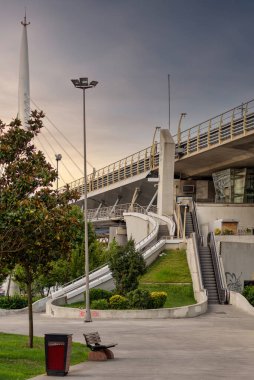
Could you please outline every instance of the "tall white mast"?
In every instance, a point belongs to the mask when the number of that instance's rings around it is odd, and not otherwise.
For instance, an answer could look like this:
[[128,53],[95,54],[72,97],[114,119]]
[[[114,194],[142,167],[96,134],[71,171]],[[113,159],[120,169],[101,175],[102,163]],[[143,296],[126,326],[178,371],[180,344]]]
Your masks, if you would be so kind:
[[26,21],[26,13],[24,19],[21,23],[23,26],[20,54],[19,82],[18,101],[18,116],[23,126],[28,127],[28,121],[30,117],[30,93],[29,70],[28,48],[27,31],[27,26],[31,23]]

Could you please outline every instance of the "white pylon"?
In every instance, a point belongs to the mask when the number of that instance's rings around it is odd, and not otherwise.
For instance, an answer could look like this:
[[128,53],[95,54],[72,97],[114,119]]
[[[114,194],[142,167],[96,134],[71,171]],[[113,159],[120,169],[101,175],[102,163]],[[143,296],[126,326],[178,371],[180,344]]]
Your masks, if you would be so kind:
[[30,92],[29,69],[28,49],[27,30],[27,26],[31,23],[26,21],[26,13],[24,19],[21,23],[23,26],[20,54],[19,80],[18,101],[18,116],[21,122],[24,127],[28,127],[28,121],[30,117]]

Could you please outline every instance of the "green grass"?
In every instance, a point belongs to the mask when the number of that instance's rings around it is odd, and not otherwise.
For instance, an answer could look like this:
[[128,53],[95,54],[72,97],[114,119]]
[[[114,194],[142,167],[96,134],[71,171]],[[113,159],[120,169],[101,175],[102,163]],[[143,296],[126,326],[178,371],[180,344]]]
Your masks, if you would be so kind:
[[[167,250],[164,255],[160,256],[148,269],[147,273],[141,277],[139,287],[146,289],[151,292],[154,291],[165,291],[168,295],[166,302],[164,307],[168,308],[173,307],[177,307],[195,304],[196,302],[194,298],[192,285],[192,281],[187,262],[185,250]],[[84,308],[84,302],[77,302],[77,303],[64,306],[71,307]]]
[[194,298],[192,285],[181,285],[161,284],[142,284],[138,287],[148,290],[149,292],[158,291],[164,291],[168,294],[166,302],[164,305],[164,308],[169,308],[185,306],[193,304],[197,303],[196,302]]
[[140,278],[140,284],[143,283],[191,283],[192,281],[187,262],[185,250],[167,250],[164,255],[159,257],[149,268],[147,273]]
[[[190,274],[185,250],[167,250],[164,254],[157,259],[148,269],[147,273],[140,278],[140,288],[146,289],[150,292],[155,291],[165,291],[168,296],[164,307],[168,308],[184,306],[196,303],[193,292],[191,275]],[[189,285],[185,284],[189,282]]]
[[[32,349],[28,348],[28,336],[0,333],[0,380],[23,380],[31,378],[37,375],[45,373],[44,338],[34,337],[34,348]],[[88,349],[82,343],[72,343],[71,365],[77,364],[86,360],[88,355]]]

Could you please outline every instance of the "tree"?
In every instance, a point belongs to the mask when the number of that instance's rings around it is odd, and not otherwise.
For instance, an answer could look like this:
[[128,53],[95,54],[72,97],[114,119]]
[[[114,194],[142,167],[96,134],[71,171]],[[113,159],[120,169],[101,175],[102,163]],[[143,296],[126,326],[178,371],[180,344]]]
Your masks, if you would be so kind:
[[32,284],[39,275],[47,274],[53,261],[69,258],[75,241],[79,239],[83,226],[83,221],[76,215],[76,211],[70,202],[78,198],[78,194],[66,187],[64,191],[57,192],[51,188],[57,177],[57,173],[47,161],[41,151],[37,151],[32,141],[35,136],[39,134],[42,127],[42,120],[44,116],[42,112],[32,111],[28,129],[22,128],[18,119],[13,120],[8,126],[0,121],[0,216],[0,270],[5,269],[12,270],[17,264],[22,268],[23,280],[26,285],[27,290],[29,314],[29,346],[33,347],[32,285]]
[[145,264],[143,257],[141,253],[135,250],[135,244],[132,239],[127,242],[126,246],[117,246],[112,249],[112,253],[109,259],[109,267],[112,273],[116,288],[116,290],[119,294],[124,295],[138,287],[139,281],[138,281],[140,276],[145,273],[146,269]]

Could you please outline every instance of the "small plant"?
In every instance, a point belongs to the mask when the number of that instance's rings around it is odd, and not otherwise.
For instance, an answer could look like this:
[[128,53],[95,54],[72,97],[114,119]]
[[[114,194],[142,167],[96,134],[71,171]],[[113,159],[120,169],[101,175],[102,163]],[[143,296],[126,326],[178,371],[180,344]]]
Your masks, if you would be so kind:
[[219,228],[215,228],[214,233],[216,235],[221,235],[221,229]]
[[152,307],[152,299],[150,294],[149,291],[148,291],[144,289],[137,289],[128,293],[127,295],[129,302],[130,308],[137,309],[148,309]]
[[111,309],[128,309],[129,305],[128,299],[126,297],[119,295],[113,295],[109,300],[109,302]]
[[254,305],[254,286],[246,286],[243,291],[242,294],[248,301],[253,307]]
[[100,310],[105,310],[109,308],[109,304],[107,300],[105,299],[100,299],[96,300],[93,300],[91,303],[91,309]]
[[154,291],[156,292],[151,292],[150,294],[152,301],[152,307],[157,309],[158,308],[162,308],[164,305],[166,301],[167,297],[167,293],[162,291],[158,292]]
[[230,229],[225,228],[224,230],[223,228],[222,234],[225,235],[234,235],[234,231]]

